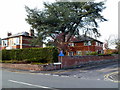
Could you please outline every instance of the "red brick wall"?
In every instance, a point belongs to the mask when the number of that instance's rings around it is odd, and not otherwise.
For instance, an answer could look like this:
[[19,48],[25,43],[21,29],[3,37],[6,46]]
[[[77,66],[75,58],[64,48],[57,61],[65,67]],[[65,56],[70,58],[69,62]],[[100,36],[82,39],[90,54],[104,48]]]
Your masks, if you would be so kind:
[[20,47],[20,45],[15,45],[13,46],[12,47],[12,48],[17,49],[21,48]]
[[[66,56],[62,57],[62,68],[65,68],[63,67],[68,68],[74,66],[83,64],[84,63],[88,62],[92,61],[90,62],[95,61],[108,61],[108,60],[112,61],[119,58],[118,57],[117,55],[115,56],[88,56],[74,57]],[[60,69],[60,65],[48,64],[50,65],[38,65],[24,64],[10,64],[0,63],[0,67],[8,68],[19,69],[28,70],[43,71],[51,70]],[[58,57],[59,61],[61,60],[61,57]]]
[[25,70],[29,70],[42,71],[47,71],[51,70],[60,69],[60,65],[56,65],[56,66],[52,64],[53,65],[38,65],[24,64],[11,64],[7,63],[9,64],[5,63],[0,63],[0,67],[7,68],[18,69]]
[[[118,56],[63,56],[62,59],[62,66],[65,67],[69,67],[82,64],[84,63],[96,61],[110,60],[118,59]],[[58,57],[58,60],[61,61],[61,57]]]
[[[27,37],[23,36],[22,39],[22,48],[30,48],[34,46],[30,46],[32,45],[31,44],[30,40],[34,39],[31,37]],[[37,48],[38,47],[42,47],[40,46],[35,46]]]
[[6,47],[1,47],[1,49],[6,49]]
[[23,36],[22,39],[22,44],[30,44],[30,40],[32,40],[32,38],[31,37],[27,37]]
[[91,51],[95,52],[95,46],[76,46],[71,48],[74,48],[70,51]]

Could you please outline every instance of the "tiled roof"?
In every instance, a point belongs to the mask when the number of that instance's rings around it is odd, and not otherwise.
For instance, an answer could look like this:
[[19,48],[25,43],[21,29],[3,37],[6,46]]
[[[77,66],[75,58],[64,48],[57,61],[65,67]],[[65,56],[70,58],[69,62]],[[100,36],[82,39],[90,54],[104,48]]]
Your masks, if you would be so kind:
[[[80,38],[77,38],[74,36],[71,37],[69,41],[70,42],[74,42],[74,43],[87,41],[96,41],[102,43],[104,43],[96,39],[90,37],[88,36],[82,35],[80,36],[78,37]],[[64,33],[60,33],[62,34],[59,34],[56,38],[60,40],[62,40]],[[66,38],[69,38],[69,36],[66,36]]]
[[14,34],[10,36],[6,37],[8,38],[2,38],[5,39],[15,37],[19,36],[23,36],[32,37],[28,35],[30,34],[27,32],[22,32],[20,33]]
[[96,41],[102,43],[104,43],[96,39],[92,38],[88,36],[83,35],[81,36],[80,36],[78,40],[72,42],[77,42],[75,43],[79,42],[90,41]]

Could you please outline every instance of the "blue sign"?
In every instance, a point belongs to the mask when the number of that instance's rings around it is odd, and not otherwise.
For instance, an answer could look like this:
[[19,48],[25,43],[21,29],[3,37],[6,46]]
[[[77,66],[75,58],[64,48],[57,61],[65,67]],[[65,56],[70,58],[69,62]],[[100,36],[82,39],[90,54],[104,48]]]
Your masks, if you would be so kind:
[[63,51],[60,51],[60,54],[57,56],[64,56]]

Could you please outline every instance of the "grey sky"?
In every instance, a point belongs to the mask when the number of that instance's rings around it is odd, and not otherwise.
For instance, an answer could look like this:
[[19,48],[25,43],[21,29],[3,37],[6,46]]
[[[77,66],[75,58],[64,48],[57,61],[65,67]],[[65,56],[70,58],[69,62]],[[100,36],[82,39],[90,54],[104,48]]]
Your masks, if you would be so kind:
[[[25,5],[31,8],[43,8],[43,1],[46,2],[44,1],[50,2],[51,0],[1,0],[0,3],[0,12],[1,10],[0,19],[0,38],[3,38],[7,36],[7,32],[12,32],[14,34],[20,32],[26,31],[28,32],[30,28],[30,25],[27,24],[25,20],[27,12],[26,14],[26,12],[24,6],[25,8]],[[100,29],[99,27],[100,33],[103,35],[98,39],[104,42],[104,40],[108,38],[111,35],[116,35],[117,37],[118,31],[118,1],[120,0],[107,0],[106,3],[106,7],[107,7],[102,13],[107,20],[108,18],[108,21],[106,22],[100,23]],[[95,0],[98,1],[105,1],[103,0]],[[55,0],[52,0],[53,2]]]

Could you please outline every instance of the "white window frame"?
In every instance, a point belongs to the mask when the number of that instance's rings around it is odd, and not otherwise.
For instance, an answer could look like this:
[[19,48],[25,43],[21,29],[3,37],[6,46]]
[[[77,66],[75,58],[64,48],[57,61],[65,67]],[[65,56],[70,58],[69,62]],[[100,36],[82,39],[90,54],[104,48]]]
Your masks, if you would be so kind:
[[84,44],[84,46],[91,46],[92,45],[91,41],[85,41]]
[[14,39],[13,37],[13,45],[20,45],[20,38],[19,37],[15,37]]
[[76,51],[77,55],[82,55],[82,51]]
[[99,45],[100,47],[100,42]]
[[70,46],[74,47],[74,43],[69,43],[69,47]]
[[98,42],[96,42],[96,46],[98,46]]
[[[74,52],[69,52],[68,51],[68,56],[72,56],[74,55]],[[71,55],[69,54],[71,53]]]
[[88,46],[91,46],[92,45],[91,41],[88,41]]
[[84,42],[84,46],[88,46],[88,43],[86,42]]
[[10,39],[9,41],[9,45],[12,46],[13,44],[12,40]]
[[8,40],[2,40],[2,46],[3,46],[7,47],[8,45]]

